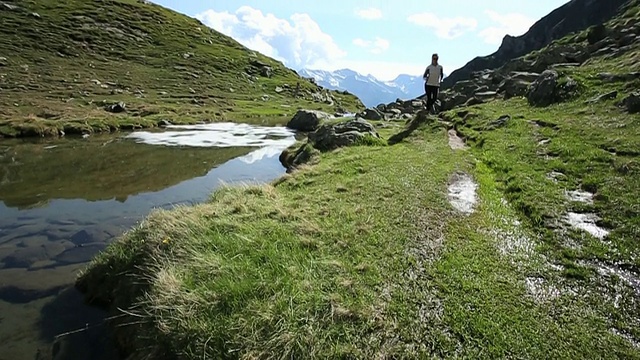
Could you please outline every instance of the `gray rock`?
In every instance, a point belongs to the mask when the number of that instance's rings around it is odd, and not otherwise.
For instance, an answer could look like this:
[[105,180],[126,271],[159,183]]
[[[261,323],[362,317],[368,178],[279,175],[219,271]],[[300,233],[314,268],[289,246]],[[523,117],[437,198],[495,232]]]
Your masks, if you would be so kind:
[[120,102],[116,104],[114,104],[106,105],[104,109],[108,112],[115,113],[121,113],[126,111],[126,105],[124,102]]
[[106,247],[106,244],[102,243],[91,243],[84,245],[75,247],[67,250],[61,253],[54,258],[57,262],[64,264],[72,264],[89,262],[91,259]]
[[7,268],[29,268],[32,264],[54,258],[66,251],[69,247],[69,242],[62,240],[60,241],[50,242],[38,246],[23,248],[19,248],[12,254],[6,257],[2,260]]
[[3,8],[10,11],[14,11],[21,10],[21,8],[15,5],[10,4],[6,3],[2,3],[2,7],[0,7],[0,10],[3,10]]
[[5,57],[0,57],[0,66],[7,66],[8,64],[8,59]]
[[492,130],[495,129],[505,126],[511,120],[511,116],[509,115],[503,115],[498,118],[498,119],[494,121],[489,124],[488,129]]
[[602,24],[601,24],[590,27],[587,32],[587,40],[590,45],[595,44],[602,40],[606,38],[608,33],[607,28]]
[[574,97],[578,94],[579,90],[579,84],[573,79],[569,77],[566,77],[564,82],[560,83],[556,91],[556,101],[560,101],[568,99]]
[[481,99],[476,97],[471,97],[465,102],[464,106],[470,106],[482,104],[485,102]]
[[393,116],[400,116],[402,113],[402,111],[398,109],[392,108],[393,109],[388,109],[388,112]]
[[113,236],[98,228],[89,228],[81,230],[76,233],[71,237],[70,241],[76,245],[82,245],[90,243],[100,242],[104,242]]
[[307,110],[298,110],[292,119],[288,122],[286,126],[291,129],[301,131],[308,132],[316,130],[320,126],[321,122],[332,117],[327,113],[319,111]]
[[599,95],[588,100],[584,103],[591,104],[592,104],[604,101],[609,100],[615,99],[617,97],[618,93],[617,91],[611,91],[611,92]]
[[384,114],[377,109],[371,108],[367,109],[366,109],[360,114],[358,114],[358,116],[366,120],[384,120],[385,118]]
[[458,93],[446,93],[448,94],[443,94],[442,98],[443,98],[441,110],[444,111],[450,110],[458,106],[465,104],[469,100],[470,96],[465,95]]
[[362,119],[356,119],[345,122],[331,125],[324,125],[314,132],[309,135],[309,140],[314,147],[321,151],[326,151],[341,147],[353,145],[366,136],[371,136],[379,138],[374,126]]
[[521,80],[528,82],[532,82],[536,80],[540,75],[539,73],[528,72],[514,71],[512,72],[511,72],[508,78],[510,79]]
[[630,45],[636,42],[636,36],[638,36],[634,33],[631,33],[627,34],[618,40],[618,45],[622,47]]
[[525,80],[514,78],[508,78],[501,83],[498,88],[498,93],[503,93],[505,99],[509,99],[515,97],[525,96],[530,85],[530,83]]
[[640,112],[640,92],[633,92],[622,101],[622,105],[625,107],[628,112],[633,114],[638,113]]
[[171,125],[173,124],[169,121],[165,119],[158,121],[158,126],[162,127],[166,127]]
[[531,86],[527,96],[530,105],[539,107],[551,105],[555,100],[555,92],[558,82],[558,72],[551,70],[545,70]]
[[266,66],[266,65],[260,68],[260,72],[261,76],[270,78],[272,75],[272,69],[270,66]]
[[277,86],[275,89],[275,92],[277,93],[281,93],[285,90],[281,87]]
[[421,109],[425,105],[423,101],[419,100],[415,100],[411,101],[411,106],[415,109]]
[[493,91],[485,91],[483,92],[478,92],[473,95],[481,99],[489,99],[494,98],[498,95],[497,92]]

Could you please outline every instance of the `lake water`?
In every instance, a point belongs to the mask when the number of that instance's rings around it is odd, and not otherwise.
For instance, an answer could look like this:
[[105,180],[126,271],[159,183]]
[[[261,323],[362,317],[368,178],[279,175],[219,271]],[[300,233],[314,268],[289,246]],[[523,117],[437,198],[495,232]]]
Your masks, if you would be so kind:
[[281,151],[295,142],[294,134],[285,128],[225,123],[169,127],[163,130],[78,138],[0,141],[0,360],[45,359],[118,359],[107,337],[103,311],[83,305],[81,296],[72,286],[79,271],[86,267],[88,261],[124,231],[134,225],[153,209],[205,201],[216,188],[226,183],[271,181],[286,172],[277,159]]

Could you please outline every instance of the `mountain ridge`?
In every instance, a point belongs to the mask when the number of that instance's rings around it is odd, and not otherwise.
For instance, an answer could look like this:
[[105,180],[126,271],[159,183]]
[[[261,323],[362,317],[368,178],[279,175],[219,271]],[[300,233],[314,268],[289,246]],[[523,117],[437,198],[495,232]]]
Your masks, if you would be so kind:
[[495,69],[505,65],[508,61],[540,49],[554,41],[574,32],[583,30],[590,26],[602,23],[610,19],[617,14],[622,7],[632,2],[632,0],[609,0],[605,1],[591,0],[571,0],[534,23],[526,33],[517,37],[506,35],[497,51],[487,56],[478,56],[470,61],[464,66],[452,72],[449,77],[443,80],[443,89],[449,88],[459,81],[468,80],[473,72],[488,69]]
[[333,71],[306,69],[302,69],[297,71],[302,77],[313,78],[316,83],[328,89],[337,90],[348,91],[361,99],[364,105],[368,107],[373,107],[379,104],[397,100],[414,98],[424,93],[423,86],[423,81],[420,75],[399,74],[394,80],[388,81],[383,81],[370,74],[366,75],[362,74],[350,69],[340,69]]

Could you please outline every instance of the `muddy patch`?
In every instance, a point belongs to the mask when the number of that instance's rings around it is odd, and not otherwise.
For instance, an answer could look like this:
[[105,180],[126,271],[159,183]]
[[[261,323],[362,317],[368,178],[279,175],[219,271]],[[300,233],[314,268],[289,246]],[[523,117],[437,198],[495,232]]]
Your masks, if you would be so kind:
[[470,175],[463,173],[456,173],[451,180],[448,189],[448,197],[451,204],[455,209],[465,214],[472,214],[474,211],[474,207],[477,201],[476,191],[478,186]]
[[466,149],[466,146],[463,140],[459,137],[457,131],[451,128],[448,132],[449,144],[450,148],[454,150],[462,150]]
[[576,229],[582,230],[599,239],[604,239],[609,233],[609,231],[597,225],[597,223],[600,219],[596,214],[588,213],[578,213],[570,212],[565,216],[564,221],[571,226]]

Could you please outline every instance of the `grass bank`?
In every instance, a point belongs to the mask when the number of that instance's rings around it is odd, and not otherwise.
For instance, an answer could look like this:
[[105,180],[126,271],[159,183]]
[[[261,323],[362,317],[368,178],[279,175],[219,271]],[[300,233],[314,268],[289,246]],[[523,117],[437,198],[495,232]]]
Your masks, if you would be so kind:
[[[323,358],[425,358],[429,357],[518,358],[640,358],[633,322],[637,315],[628,306],[638,297],[631,294],[620,308],[596,299],[618,299],[617,294],[600,293],[600,278],[566,276],[570,263],[557,262],[564,250],[549,245],[540,224],[503,186],[504,178],[489,151],[504,152],[498,143],[487,142],[468,151],[453,151],[448,145],[446,128],[436,121],[421,126],[393,146],[357,146],[319,155],[318,163],[295,171],[270,185],[226,188],[216,192],[206,204],[167,211],[157,211],[98,256],[77,283],[92,302],[108,305],[118,317],[115,323],[119,344],[134,358],[228,359]],[[471,215],[459,212],[448,202],[448,184],[460,172],[468,173],[478,182],[475,210]],[[392,125],[380,131],[387,137],[403,129]],[[520,160],[504,155],[512,167],[523,166]],[[547,173],[532,163],[529,174]],[[532,197],[535,190],[523,186],[521,192]],[[611,278],[621,292],[628,290],[621,282]],[[482,109],[487,119],[494,117],[489,107]],[[511,131],[511,125],[499,131]]]

